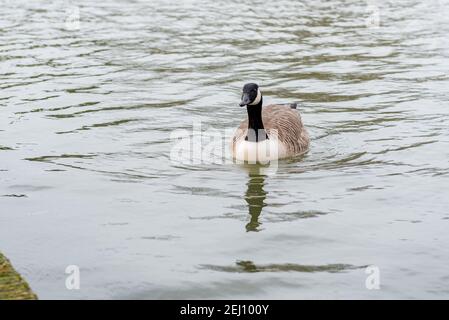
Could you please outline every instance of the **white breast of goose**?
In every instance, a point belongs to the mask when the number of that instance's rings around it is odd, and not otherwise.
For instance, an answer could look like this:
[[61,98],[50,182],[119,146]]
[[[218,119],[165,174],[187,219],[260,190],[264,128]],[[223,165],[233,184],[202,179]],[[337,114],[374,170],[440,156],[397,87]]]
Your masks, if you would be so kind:
[[267,162],[283,158],[287,155],[287,151],[284,145],[274,138],[270,138],[263,141],[257,142],[247,141],[243,139],[237,142],[235,148],[234,158],[239,161],[256,162]]

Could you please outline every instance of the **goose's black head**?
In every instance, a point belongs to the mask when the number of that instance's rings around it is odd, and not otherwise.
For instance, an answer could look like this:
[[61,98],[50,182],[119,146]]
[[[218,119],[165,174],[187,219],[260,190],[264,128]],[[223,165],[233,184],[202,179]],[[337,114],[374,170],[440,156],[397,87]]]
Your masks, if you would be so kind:
[[239,105],[242,107],[245,106],[257,105],[261,102],[262,96],[258,85],[254,83],[248,83],[244,85],[242,95],[242,99]]

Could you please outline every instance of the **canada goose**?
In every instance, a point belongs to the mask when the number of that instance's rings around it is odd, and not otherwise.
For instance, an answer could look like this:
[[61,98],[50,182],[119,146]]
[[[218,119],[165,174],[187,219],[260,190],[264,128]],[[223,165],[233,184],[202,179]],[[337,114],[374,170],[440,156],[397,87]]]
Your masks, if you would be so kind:
[[232,140],[232,154],[234,159],[243,161],[258,162],[262,162],[290,157],[305,153],[308,149],[309,143],[309,137],[307,132],[303,125],[300,115],[296,110],[296,104],[280,105],[273,104],[262,108],[263,98],[258,85],[254,83],[248,83],[243,86],[242,100],[239,105],[247,107],[248,119],[241,122],[240,126],[235,133]]

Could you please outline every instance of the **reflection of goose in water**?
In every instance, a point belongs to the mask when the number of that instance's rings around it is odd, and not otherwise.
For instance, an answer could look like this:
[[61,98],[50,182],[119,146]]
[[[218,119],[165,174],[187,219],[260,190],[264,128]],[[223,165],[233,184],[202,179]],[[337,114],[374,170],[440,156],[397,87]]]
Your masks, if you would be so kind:
[[247,166],[249,178],[247,185],[247,190],[245,194],[245,199],[248,204],[248,209],[250,217],[250,222],[246,226],[246,231],[259,231],[258,228],[260,225],[259,221],[259,217],[265,204],[264,201],[265,201],[267,192],[265,192],[263,188],[265,183],[265,174],[261,170],[261,166],[257,165],[250,165],[252,166]]

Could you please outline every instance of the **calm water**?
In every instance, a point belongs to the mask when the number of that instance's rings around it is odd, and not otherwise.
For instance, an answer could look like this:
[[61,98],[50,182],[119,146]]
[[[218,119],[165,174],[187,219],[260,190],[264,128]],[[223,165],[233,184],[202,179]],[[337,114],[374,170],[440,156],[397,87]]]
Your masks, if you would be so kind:
[[[79,26],[76,7],[68,1],[38,2],[3,0],[0,18],[0,250],[8,256],[41,298],[449,298],[449,90],[449,1],[379,1],[379,12],[363,1],[281,1],[274,3],[259,1],[187,1],[177,4],[160,1],[79,1]],[[267,103],[303,101],[300,109],[312,139],[311,150],[304,158],[281,162],[276,174],[264,175],[257,167],[176,160],[169,158],[174,144],[169,135],[177,128],[191,132],[195,123],[220,131],[237,126],[247,113],[238,106],[242,84],[251,81],[260,83]],[[65,267],[75,264],[81,268],[81,291],[65,289]],[[380,268],[380,290],[367,290],[365,267],[372,264]],[[376,27],[377,12],[381,26]]]

